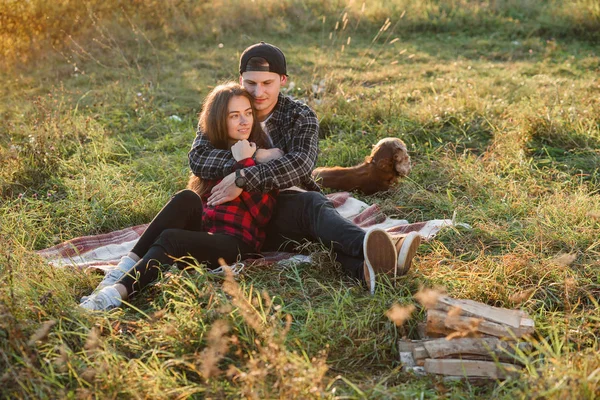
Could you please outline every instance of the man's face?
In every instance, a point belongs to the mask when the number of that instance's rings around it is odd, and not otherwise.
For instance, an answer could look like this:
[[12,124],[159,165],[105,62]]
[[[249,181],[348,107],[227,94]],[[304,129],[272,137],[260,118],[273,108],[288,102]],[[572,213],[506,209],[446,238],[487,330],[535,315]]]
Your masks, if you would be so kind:
[[287,80],[287,76],[271,72],[259,71],[245,71],[240,78],[240,83],[246,88],[253,98],[253,104],[257,112],[257,117],[259,121],[264,120],[273,110],[277,102],[281,85],[285,84]]

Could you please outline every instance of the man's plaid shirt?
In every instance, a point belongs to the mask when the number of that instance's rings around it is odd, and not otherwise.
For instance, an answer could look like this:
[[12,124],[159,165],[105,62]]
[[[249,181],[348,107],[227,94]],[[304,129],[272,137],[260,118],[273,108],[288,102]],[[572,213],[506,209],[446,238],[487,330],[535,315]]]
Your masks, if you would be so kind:
[[[312,191],[320,191],[319,186],[312,180],[311,173],[316,163],[318,148],[318,133],[319,127],[317,118],[314,112],[306,105],[280,93],[277,104],[271,116],[266,122],[266,126],[274,147],[279,148],[285,153],[283,157],[266,163],[253,166],[245,169],[248,190],[266,193],[274,189],[284,189],[293,186],[299,186]],[[230,151],[215,149],[203,132],[198,128],[197,136],[188,155],[190,167],[193,173],[207,180],[221,179],[232,172],[235,162]]]
[[[206,204],[211,190],[207,190],[202,199],[204,209],[203,213],[203,230],[207,232],[225,234],[239,238],[259,252],[264,242],[266,236],[265,227],[271,218],[276,201],[277,189],[267,193],[245,190],[236,198],[226,203],[211,207]],[[255,166],[255,161],[249,158],[238,162],[233,166],[233,170]],[[206,182],[211,189],[221,180],[213,180]]]

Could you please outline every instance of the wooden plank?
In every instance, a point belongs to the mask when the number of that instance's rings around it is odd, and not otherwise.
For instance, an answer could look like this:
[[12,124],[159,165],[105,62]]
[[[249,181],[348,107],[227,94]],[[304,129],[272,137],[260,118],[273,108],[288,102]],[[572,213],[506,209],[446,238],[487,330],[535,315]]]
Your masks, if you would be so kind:
[[521,328],[530,328],[534,329],[535,325],[534,320],[528,317],[523,317],[520,324]]
[[524,311],[516,309],[510,309],[492,306],[483,303],[468,299],[455,299],[444,295],[445,299],[451,299],[455,301],[459,301],[473,306],[474,307],[478,307],[483,306],[484,308],[488,308],[494,310],[500,310],[501,312],[511,314],[516,316],[525,317],[529,318],[529,315]]
[[424,342],[423,345],[431,358],[459,358],[463,359],[496,360],[513,363],[517,361],[515,358],[515,351],[511,344],[494,337],[488,337],[484,338],[462,338],[450,340],[440,339]]
[[417,329],[418,337],[421,339],[428,339],[429,336],[427,334],[426,323],[421,322],[417,324]]
[[398,346],[399,352],[412,352],[412,350],[416,347],[423,346],[423,343],[432,339],[419,340],[401,339],[399,340],[398,341]]
[[496,338],[460,338],[458,339],[449,340],[443,339],[436,339],[423,344],[431,358],[442,358],[454,356],[462,354],[476,354],[486,356],[491,356],[495,353],[497,348],[500,347],[502,342]]
[[417,364],[419,364],[419,361],[429,358],[429,354],[428,354],[426,349],[422,346],[418,346],[413,349],[412,354],[414,359]]
[[456,299],[446,296],[439,296],[437,305],[434,308],[448,312],[453,308],[458,307],[461,309],[461,315],[466,316],[482,318],[499,324],[504,324],[514,328],[519,328],[521,325],[521,319],[529,317],[520,310],[512,310],[490,306],[476,301],[464,299]]
[[449,316],[445,312],[437,310],[427,310],[427,327],[428,331],[437,332],[441,333],[445,331],[473,332],[474,331],[498,337],[517,338],[533,333],[534,327],[520,327],[516,328],[477,318],[465,316]]
[[411,352],[400,352],[400,360],[402,364],[404,369],[411,368],[416,366],[416,363],[413,357]]
[[[522,352],[527,353],[532,351],[533,350],[533,346],[531,343],[527,342],[518,342],[517,344],[516,342],[516,347]],[[516,351],[517,352],[515,348],[514,350],[511,351],[514,351],[516,355]]]
[[462,360],[454,359],[425,359],[424,369],[428,373],[451,376],[484,377],[495,379],[504,379],[518,370],[514,365],[489,361]]
[[486,377],[475,377],[455,376],[443,376],[442,378],[443,382],[447,382],[466,381],[473,385],[478,386],[484,385],[494,380],[494,379]]
[[441,311],[435,310],[428,310],[426,314],[426,330],[428,335],[433,337],[435,335],[442,336],[446,336],[454,332],[454,330],[446,327],[445,322],[447,314]]
[[399,352],[411,352],[412,354],[412,350],[417,346],[417,343],[413,341],[401,340],[398,341],[398,346]]
[[[479,332],[497,337],[516,338],[520,338],[528,334],[533,333],[533,329],[515,328],[489,321],[484,320],[479,322],[476,328]],[[478,319],[469,317],[459,317],[457,318],[451,318],[446,320],[446,327],[457,330],[464,329],[465,326],[468,327],[472,326]]]

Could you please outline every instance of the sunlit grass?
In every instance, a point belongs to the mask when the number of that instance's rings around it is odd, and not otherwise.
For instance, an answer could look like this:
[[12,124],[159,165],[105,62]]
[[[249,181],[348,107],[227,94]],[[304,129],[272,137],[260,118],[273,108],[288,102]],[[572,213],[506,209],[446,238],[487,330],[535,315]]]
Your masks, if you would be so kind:
[[[35,397],[266,398],[348,397],[353,398],[482,398],[593,398],[600,385],[598,346],[600,278],[600,219],[599,180],[600,106],[599,55],[592,44],[598,33],[598,2],[435,1],[353,2],[239,2],[143,1],[115,7],[111,2],[74,3],[64,0],[51,7],[38,2],[3,2],[0,8],[20,17],[19,24],[0,27],[5,74],[0,79],[0,198],[0,381],[6,397]],[[199,266],[185,272],[171,271],[162,281],[139,294],[130,306],[103,316],[85,315],[75,304],[99,282],[100,276],[68,269],[51,269],[33,252],[65,240],[148,222],[173,193],[185,186],[188,154],[202,97],[219,81],[236,78],[239,50],[260,39],[280,45],[288,57],[292,95],[310,103],[322,121],[319,165],[351,165],[361,161],[378,138],[400,136],[409,146],[414,163],[413,173],[390,192],[359,198],[380,204],[389,215],[414,221],[454,216],[474,228],[445,230],[436,239],[422,245],[412,271],[394,286],[380,285],[374,297],[341,274],[326,251],[312,246],[313,263],[250,269],[236,284],[206,275]],[[527,369],[518,379],[479,387],[402,373],[395,342],[403,336],[415,337],[421,309],[402,327],[396,327],[384,314],[395,303],[414,304],[413,294],[421,287],[444,286],[450,295],[529,312],[537,322],[533,353],[525,355]],[[56,321],[47,332],[39,331],[44,321]]]

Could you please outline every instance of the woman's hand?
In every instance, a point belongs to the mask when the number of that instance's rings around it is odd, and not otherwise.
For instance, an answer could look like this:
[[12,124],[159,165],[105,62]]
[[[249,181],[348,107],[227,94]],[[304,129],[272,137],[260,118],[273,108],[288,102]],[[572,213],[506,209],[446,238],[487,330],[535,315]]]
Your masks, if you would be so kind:
[[252,157],[256,151],[256,144],[248,141],[249,140],[240,140],[231,147],[231,152],[235,160],[240,161]]

